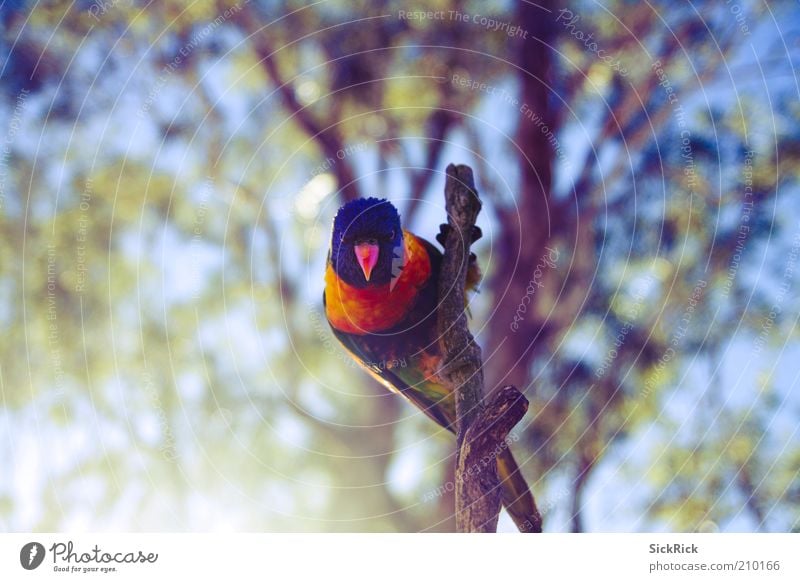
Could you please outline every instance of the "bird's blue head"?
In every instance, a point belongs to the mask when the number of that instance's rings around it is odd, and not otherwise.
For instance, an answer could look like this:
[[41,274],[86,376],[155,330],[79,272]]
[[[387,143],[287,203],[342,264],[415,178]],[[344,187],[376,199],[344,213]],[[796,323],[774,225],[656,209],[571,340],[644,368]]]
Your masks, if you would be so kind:
[[402,246],[403,236],[399,214],[396,209],[388,200],[371,198],[352,200],[340,208],[334,220],[331,245],[331,262],[334,270],[341,279],[348,284],[360,288],[385,285],[391,281],[394,260],[402,259]]

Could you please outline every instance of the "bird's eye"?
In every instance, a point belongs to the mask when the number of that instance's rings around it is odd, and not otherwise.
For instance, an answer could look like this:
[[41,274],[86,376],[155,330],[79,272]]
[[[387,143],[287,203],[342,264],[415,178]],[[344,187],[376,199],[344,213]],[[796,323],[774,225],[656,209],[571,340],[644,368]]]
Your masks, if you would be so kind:
[[396,232],[394,229],[390,231],[389,236],[389,240],[394,240],[396,233]]

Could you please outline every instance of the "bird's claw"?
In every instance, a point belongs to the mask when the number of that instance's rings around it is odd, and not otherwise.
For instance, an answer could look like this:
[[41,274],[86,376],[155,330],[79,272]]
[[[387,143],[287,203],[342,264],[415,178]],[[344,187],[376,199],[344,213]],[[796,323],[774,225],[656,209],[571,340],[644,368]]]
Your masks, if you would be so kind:
[[439,377],[449,378],[452,373],[464,367],[474,366],[476,363],[475,357],[471,354],[462,354],[442,361],[439,368],[438,373]]
[[[440,232],[436,235],[436,239],[443,247],[445,246],[446,238],[450,231],[452,227],[450,225],[445,223],[446,224],[440,224]],[[482,238],[482,233],[481,229],[477,226],[473,226],[472,233],[472,240],[469,242],[473,243]]]

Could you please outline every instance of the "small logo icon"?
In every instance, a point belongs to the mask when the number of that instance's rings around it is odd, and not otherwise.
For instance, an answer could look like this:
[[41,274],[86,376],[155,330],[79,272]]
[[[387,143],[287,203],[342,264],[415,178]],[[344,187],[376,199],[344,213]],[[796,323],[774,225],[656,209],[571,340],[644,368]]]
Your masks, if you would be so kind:
[[40,566],[45,557],[45,549],[43,545],[37,542],[29,542],[23,546],[20,552],[20,562],[23,568],[27,570],[33,570]]

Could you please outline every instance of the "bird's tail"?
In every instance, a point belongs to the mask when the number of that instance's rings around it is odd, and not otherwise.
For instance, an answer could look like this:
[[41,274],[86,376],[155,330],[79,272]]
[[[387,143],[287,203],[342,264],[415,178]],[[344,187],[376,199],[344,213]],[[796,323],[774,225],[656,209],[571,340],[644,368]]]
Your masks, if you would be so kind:
[[506,447],[497,457],[498,474],[501,485],[501,494],[502,502],[511,517],[521,532],[526,533],[542,533],[542,519],[537,508],[532,494],[510,450]]

